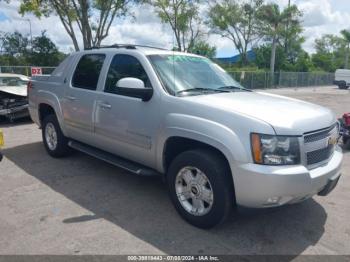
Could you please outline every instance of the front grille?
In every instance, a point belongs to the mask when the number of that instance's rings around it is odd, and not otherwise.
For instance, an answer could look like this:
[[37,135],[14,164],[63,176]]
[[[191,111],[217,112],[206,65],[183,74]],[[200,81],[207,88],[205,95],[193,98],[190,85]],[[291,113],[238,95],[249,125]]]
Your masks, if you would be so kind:
[[304,141],[305,143],[309,143],[321,140],[325,138],[328,138],[330,133],[331,133],[334,131],[336,131],[336,126],[334,125],[330,127],[322,130],[306,133],[304,137]]
[[334,150],[334,146],[329,146],[329,147],[306,153],[307,161],[307,165],[314,165],[318,163],[322,162],[330,158]]
[[329,143],[330,138],[338,138],[338,129],[336,125],[332,125],[331,127],[324,129],[312,132],[306,133],[304,136],[304,143],[306,158],[306,162],[307,166],[313,166],[317,164],[328,160],[332,155],[335,149],[335,145]]

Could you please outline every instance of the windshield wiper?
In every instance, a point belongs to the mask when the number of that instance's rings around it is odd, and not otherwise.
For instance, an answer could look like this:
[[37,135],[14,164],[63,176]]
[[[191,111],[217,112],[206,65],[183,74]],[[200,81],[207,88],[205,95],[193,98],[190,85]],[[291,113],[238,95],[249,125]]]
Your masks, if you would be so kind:
[[250,90],[242,87],[234,86],[224,86],[217,89],[220,90],[224,90],[226,91],[231,90],[235,90],[244,91],[253,92]]
[[189,89],[181,90],[177,92],[176,91],[176,95],[181,94],[187,92],[212,92],[217,93],[230,92],[227,90],[223,90],[207,88],[191,88]]

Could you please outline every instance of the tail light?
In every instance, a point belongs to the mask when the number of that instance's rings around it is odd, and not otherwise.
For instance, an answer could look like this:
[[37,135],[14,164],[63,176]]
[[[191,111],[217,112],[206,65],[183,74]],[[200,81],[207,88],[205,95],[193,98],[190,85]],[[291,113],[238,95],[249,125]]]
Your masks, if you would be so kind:
[[27,84],[27,92],[30,93],[28,92],[32,89],[33,85],[31,81],[30,80]]
[[347,113],[343,115],[343,118],[345,126],[349,126],[350,128],[350,113]]

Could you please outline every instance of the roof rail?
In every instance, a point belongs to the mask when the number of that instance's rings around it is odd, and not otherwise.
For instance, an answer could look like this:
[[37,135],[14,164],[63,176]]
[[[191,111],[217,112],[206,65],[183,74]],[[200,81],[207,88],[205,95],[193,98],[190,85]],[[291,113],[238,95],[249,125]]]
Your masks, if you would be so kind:
[[102,46],[96,46],[88,48],[83,49],[86,50],[90,50],[106,48],[121,48],[132,49],[136,49],[138,47],[152,48],[153,49],[165,50],[169,51],[166,49],[152,46],[144,45],[126,44],[112,44],[114,45]]

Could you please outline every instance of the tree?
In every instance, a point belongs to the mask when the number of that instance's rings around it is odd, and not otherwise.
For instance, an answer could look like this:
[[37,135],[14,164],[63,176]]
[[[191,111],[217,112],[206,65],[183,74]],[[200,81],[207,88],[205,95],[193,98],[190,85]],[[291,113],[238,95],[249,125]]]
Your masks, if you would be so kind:
[[16,31],[14,33],[10,33],[4,34],[2,41],[2,52],[7,54],[11,56],[13,56],[21,54],[26,54],[28,49],[29,41],[27,37]]
[[[284,40],[284,47],[285,53],[288,53],[289,49],[289,43],[292,38],[290,34],[288,33],[290,32],[289,27],[290,21],[290,17],[288,17],[286,25]],[[290,8],[291,4],[291,0],[288,0],[288,8]]]
[[345,69],[348,69],[349,67],[349,63],[350,47],[350,30],[342,30],[341,33],[343,37],[344,41],[346,45],[346,49],[345,62]]
[[317,53],[333,53],[339,50],[343,45],[343,39],[335,35],[329,34],[325,34],[320,38],[315,40],[315,49]]
[[307,72],[312,71],[315,69],[311,58],[307,52],[303,51],[301,51],[298,56],[294,65],[293,66],[294,70],[292,71],[301,72]]
[[59,51],[56,45],[46,36],[46,32],[44,31],[43,31],[40,36],[34,38],[33,41],[33,45],[32,52],[30,55],[30,63],[31,65],[42,66],[56,66],[62,61],[65,56],[63,53],[59,52]]
[[272,76],[275,71],[276,49],[281,37],[283,37],[283,33],[286,27],[287,22],[291,27],[298,25],[300,21],[301,14],[297,7],[298,6],[293,5],[281,11],[277,4],[266,4],[260,8],[258,16],[260,20],[260,25],[259,27],[261,35],[265,37],[266,40],[271,40],[272,48],[270,62],[270,71]]
[[3,49],[5,38],[8,33],[6,32],[1,32],[0,30],[0,56],[3,52]]
[[100,46],[102,41],[107,37],[112,23],[116,17],[125,15],[127,13],[129,0],[91,0],[93,1],[82,0],[21,0],[20,10],[19,11],[22,15],[26,13],[32,13],[39,18],[43,16],[48,16],[53,13],[57,15],[73,43],[75,50],[79,51],[79,46],[74,26],[77,25],[82,35],[84,48],[89,48],[93,46]]
[[[270,62],[271,52],[272,48],[270,43],[266,44],[264,44],[257,47],[253,49],[256,55],[255,63],[258,67],[259,68],[264,69],[268,69],[270,66]],[[283,48],[279,45],[276,49],[276,54],[277,54],[276,58],[275,65],[276,70],[282,70],[282,68],[286,61],[286,55]]]
[[344,40],[340,37],[335,35],[327,34],[320,38],[315,40],[315,47],[316,53],[312,55],[312,60],[316,68],[329,72],[334,72],[338,68],[343,68],[345,63],[344,57],[346,57],[346,48]]
[[290,23],[290,16],[287,20],[287,24],[285,30],[282,30],[281,35],[278,42],[284,49],[285,55],[286,53],[286,58],[289,63],[294,64],[300,55],[302,53],[303,53],[302,45],[305,41],[305,39],[302,34],[303,30],[303,29],[300,23]]
[[63,59],[65,55],[59,51],[56,45],[46,36],[46,32],[44,30],[40,36],[33,38],[32,44],[32,48],[29,49],[29,41],[27,36],[23,36],[20,32],[8,33],[4,33],[0,34],[0,44],[2,52],[0,58],[0,64],[13,66],[14,65],[27,65],[50,66],[57,66]]
[[198,5],[200,0],[144,0],[144,2],[151,5],[155,10],[162,22],[163,23],[170,25],[175,37],[177,47],[176,49],[180,51],[186,51],[193,47],[196,40],[202,36],[201,25],[202,22],[199,16]]
[[327,72],[334,72],[337,68],[336,64],[334,63],[333,54],[329,53],[316,53],[312,55],[312,61],[315,66],[318,70],[321,70]]
[[1,53],[0,60],[0,64],[5,65],[23,65],[27,64],[28,52],[29,41],[27,36],[25,36],[20,33],[15,31],[14,33],[1,33],[0,36]]
[[223,0],[223,1],[215,4],[209,11],[209,24],[213,31],[213,32],[231,40],[238,51],[240,55],[242,64],[245,65],[248,63],[247,54],[249,47],[254,45],[254,42],[259,39],[257,27],[258,24],[257,13],[264,1],[260,0],[251,0],[243,3],[236,0]]
[[216,55],[216,47],[214,46],[210,46],[209,44],[202,40],[198,41],[187,51],[191,53],[200,55],[205,56],[209,58],[214,58]]

